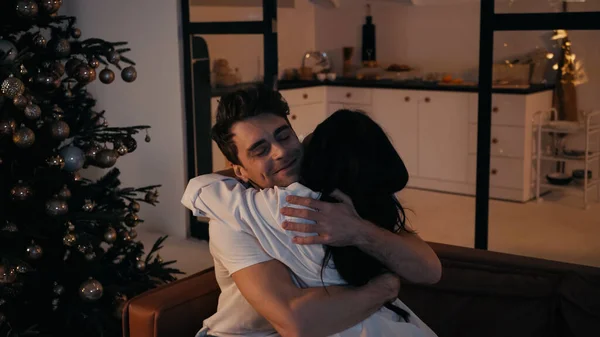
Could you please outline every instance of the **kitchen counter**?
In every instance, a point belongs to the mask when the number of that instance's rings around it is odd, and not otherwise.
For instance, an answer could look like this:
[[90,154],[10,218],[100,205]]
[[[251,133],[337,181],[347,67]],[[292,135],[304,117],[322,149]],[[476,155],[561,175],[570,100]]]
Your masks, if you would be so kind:
[[[294,89],[312,87],[323,86],[365,88],[402,89],[409,90],[449,91],[458,92],[478,92],[479,88],[475,85],[447,85],[430,82],[409,80],[405,81],[385,80],[363,80],[344,78],[340,78],[333,81],[324,81],[322,82],[317,80],[307,81],[296,80],[292,81],[279,81],[277,86],[278,90]],[[545,85],[532,85],[526,88],[493,87],[492,93],[511,94],[531,94],[554,89],[554,85]],[[221,96],[232,91],[253,85],[253,83],[246,83],[230,87],[213,88],[212,95],[214,97]]]

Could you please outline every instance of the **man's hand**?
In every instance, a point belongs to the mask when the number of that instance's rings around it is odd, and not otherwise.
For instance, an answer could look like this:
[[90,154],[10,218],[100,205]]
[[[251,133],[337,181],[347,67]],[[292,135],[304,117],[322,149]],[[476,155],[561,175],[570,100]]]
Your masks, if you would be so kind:
[[298,244],[326,244],[332,246],[345,246],[356,245],[358,241],[362,239],[365,228],[370,224],[361,219],[355,209],[351,199],[340,191],[336,189],[331,196],[339,200],[341,203],[331,203],[304,197],[294,196],[287,196],[286,200],[292,204],[305,206],[314,210],[289,207],[284,207],[280,210],[283,215],[316,221],[316,224],[308,224],[286,221],[282,225],[284,229],[292,231],[307,233],[317,233],[319,236],[297,237],[294,238],[294,242]]

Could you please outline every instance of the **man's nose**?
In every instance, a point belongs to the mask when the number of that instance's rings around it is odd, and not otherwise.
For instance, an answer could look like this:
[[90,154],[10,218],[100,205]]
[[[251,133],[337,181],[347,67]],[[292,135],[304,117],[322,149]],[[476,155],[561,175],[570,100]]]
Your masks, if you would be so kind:
[[272,155],[273,159],[280,159],[284,157],[285,157],[286,151],[285,147],[281,144],[278,142],[276,142],[272,144]]

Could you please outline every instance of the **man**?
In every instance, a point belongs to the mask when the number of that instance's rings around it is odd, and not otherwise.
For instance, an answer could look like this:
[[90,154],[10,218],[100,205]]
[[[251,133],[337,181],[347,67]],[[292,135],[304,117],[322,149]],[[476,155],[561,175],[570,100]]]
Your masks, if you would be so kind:
[[[209,227],[211,252],[214,256],[217,279],[222,290],[217,313],[206,321],[202,333],[221,336],[237,335],[252,336],[268,336],[274,334],[273,327],[281,336],[326,336],[349,328],[370,316],[386,302],[396,297],[399,289],[399,279],[391,275],[383,275],[361,288],[327,287],[328,294],[323,288],[299,288],[285,266],[268,256],[254,237],[240,231],[231,230],[231,226],[219,226],[217,218]],[[303,148],[287,119],[290,108],[278,92],[259,86],[224,96],[220,101],[213,136],[226,158],[232,163],[233,173],[242,181],[257,188],[285,187],[299,180],[300,166],[303,156]],[[326,244],[334,246],[356,246],[379,260],[399,276],[413,282],[436,283],[441,275],[440,263],[432,249],[416,235],[408,234],[397,235],[383,230],[359,217],[347,197],[338,192],[335,196],[343,202],[334,204],[306,198],[294,197],[287,201],[305,208],[282,208],[282,214],[310,220],[314,223],[284,223],[286,230],[319,234],[311,236],[300,236],[295,239],[296,244]],[[194,179],[188,186],[182,202],[197,215],[192,196],[203,186]]]

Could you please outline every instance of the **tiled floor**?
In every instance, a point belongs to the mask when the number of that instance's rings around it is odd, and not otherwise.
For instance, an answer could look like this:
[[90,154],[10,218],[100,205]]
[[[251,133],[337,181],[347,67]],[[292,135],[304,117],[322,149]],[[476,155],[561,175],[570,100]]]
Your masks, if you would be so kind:
[[[591,207],[585,211],[582,207],[582,197],[559,195],[555,192],[546,196],[542,204],[535,201],[522,204],[495,200],[490,200],[489,229],[489,250],[600,267],[600,204],[596,202],[596,192],[590,193]],[[399,198],[404,207],[412,210],[407,212],[408,219],[424,240],[468,247],[474,247],[475,197],[472,197],[413,189],[406,189],[400,193]]]

